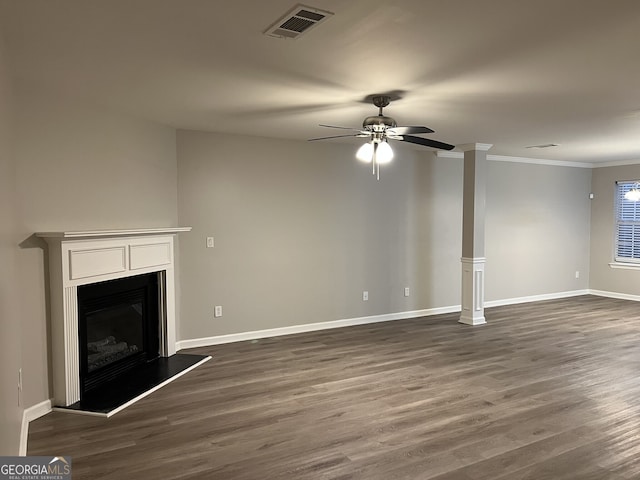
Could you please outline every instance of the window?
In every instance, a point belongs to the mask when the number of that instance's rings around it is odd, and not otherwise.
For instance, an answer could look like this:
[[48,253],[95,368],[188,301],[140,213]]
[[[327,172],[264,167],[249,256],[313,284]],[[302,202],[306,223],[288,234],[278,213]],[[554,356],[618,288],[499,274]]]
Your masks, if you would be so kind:
[[640,263],[640,201],[632,201],[625,198],[625,194],[637,186],[638,181],[618,181],[616,188],[616,221],[615,244],[615,262]]

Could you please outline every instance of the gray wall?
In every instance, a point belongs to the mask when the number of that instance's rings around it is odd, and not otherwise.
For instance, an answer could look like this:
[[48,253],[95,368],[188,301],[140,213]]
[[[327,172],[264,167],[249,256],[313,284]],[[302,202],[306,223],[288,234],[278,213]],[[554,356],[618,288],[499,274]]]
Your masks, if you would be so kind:
[[[589,285],[590,186],[592,169],[494,161],[490,161],[488,170],[486,216],[486,299],[490,301],[587,289]],[[579,279],[574,278],[576,270],[580,272]]]
[[0,353],[0,455],[18,455],[20,424],[22,416],[22,409],[18,404],[18,393],[17,389],[18,371],[21,366],[21,349],[22,337],[21,318],[17,300],[18,290],[15,281],[15,262],[17,250],[17,243],[15,211],[16,204],[12,125],[13,98],[9,75],[9,63],[0,31]]
[[[300,142],[186,131],[178,131],[179,223],[195,227],[180,238],[181,306],[180,340],[365,316],[460,305],[462,160],[437,158],[433,154],[397,147],[395,162],[383,169],[380,183],[354,157],[355,145]],[[487,180],[486,299],[497,300],[587,289],[589,274],[589,198],[591,171],[587,169],[490,161]],[[224,317],[213,319],[213,305],[223,305]],[[215,236],[216,248],[205,249],[205,237]],[[403,298],[403,287],[411,287],[412,297]],[[370,301],[362,302],[362,290],[369,290]]]
[[609,265],[614,260],[615,188],[615,181],[620,180],[640,180],[640,165],[597,168],[593,170],[592,188],[594,195],[591,213],[591,280],[590,285],[592,289],[601,291],[640,296],[640,269],[632,270],[612,269]]
[[[460,279],[462,160],[435,158],[432,153],[396,148],[397,160],[383,168],[379,183],[371,173],[370,167],[354,160],[354,144],[311,143],[187,131],[178,131],[179,184],[179,223],[193,226],[193,231],[180,237],[181,323],[179,337],[186,339],[459,304]],[[213,319],[213,305],[223,305],[224,317]],[[215,249],[205,249],[205,237],[215,236]],[[402,296],[406,285],[413,291],[409,298]],[[369,291],[369,302],[362,302],[362,291]]]
[[77,103],[74,99],[31,88],[22,84],[17,92],[15,133],[17,166],[16,177],[18,214],[18,240],[21,244],[18,260],[18,286],[24,336],[23,347],[24,393],[26,406],[32,406],[50,398],[48,328],[45,279],[46,269],[43,243],[31,237],[35,232],[83,229],[135,228],[177,225],[177,173],[174,129],[153,124]]

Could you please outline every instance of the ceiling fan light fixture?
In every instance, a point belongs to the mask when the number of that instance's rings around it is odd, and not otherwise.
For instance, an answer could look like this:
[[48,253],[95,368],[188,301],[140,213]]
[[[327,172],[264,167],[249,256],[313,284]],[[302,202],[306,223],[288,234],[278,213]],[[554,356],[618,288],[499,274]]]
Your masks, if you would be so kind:
[[385,140],[378,144],[375,154],[375,160],[377,164],[385,164],[389,163],[393,159],[394,153],[391,147],[388,142]]
[[370,163],[373,159],[374,149],[372,142],[367,142],[362,145],[356,152],[356,158],[361,161],[366,163]]

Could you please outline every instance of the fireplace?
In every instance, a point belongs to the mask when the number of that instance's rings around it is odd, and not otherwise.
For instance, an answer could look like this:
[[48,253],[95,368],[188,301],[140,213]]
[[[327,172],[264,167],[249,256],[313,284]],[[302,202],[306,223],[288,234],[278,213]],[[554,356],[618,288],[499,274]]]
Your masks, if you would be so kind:
[[103,391],[98,385],[107,383],[116,376],[124,375],[153,358],[160,360],[174,356],[176,352],[175,286],[174,269],[174,238],[177,233],[190,231],[191,227],[101,231],[72,231],[37,233],[48,242],[53,388],[55,406],[66,407],[79,403],[84,395]]
[[78,300],[78,316],[81,400],[91,390],[117,378],[136,366],[158,358],[160,345],[159,287],[157,272],[79,286],[77,294]]

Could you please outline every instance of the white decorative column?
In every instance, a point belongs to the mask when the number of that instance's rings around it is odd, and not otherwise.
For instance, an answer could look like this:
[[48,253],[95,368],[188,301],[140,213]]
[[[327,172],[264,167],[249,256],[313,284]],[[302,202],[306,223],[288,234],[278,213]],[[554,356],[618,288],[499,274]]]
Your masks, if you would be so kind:
[[484,300],[485,234],[485,208],[486,186],[487,152],[493,145],[475,143],[459,146],[464,152],[463,210],[462,269],[462,290],[460,323],[471,325],[486,324],[484,313]]

